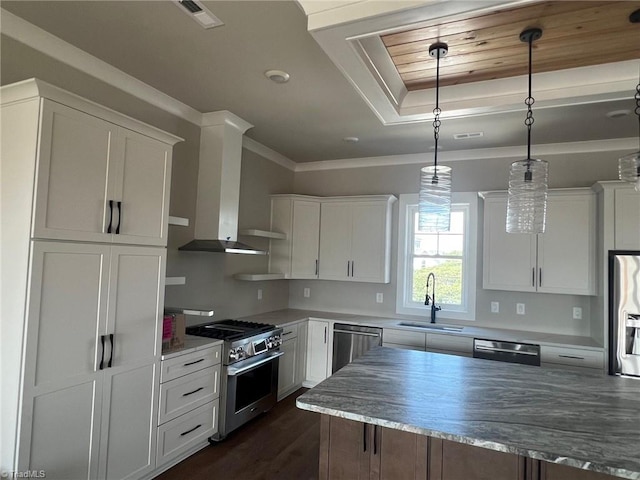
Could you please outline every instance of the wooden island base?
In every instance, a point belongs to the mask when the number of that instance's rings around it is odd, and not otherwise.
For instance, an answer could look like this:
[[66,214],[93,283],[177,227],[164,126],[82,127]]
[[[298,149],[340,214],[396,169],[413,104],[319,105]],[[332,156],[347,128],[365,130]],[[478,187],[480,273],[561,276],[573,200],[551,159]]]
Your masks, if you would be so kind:
[[324,414],[321,419],[319,480],[366,480],[564,480],[613,480],[613,476],[533,459],[523,456],[435,438],[346,419]]

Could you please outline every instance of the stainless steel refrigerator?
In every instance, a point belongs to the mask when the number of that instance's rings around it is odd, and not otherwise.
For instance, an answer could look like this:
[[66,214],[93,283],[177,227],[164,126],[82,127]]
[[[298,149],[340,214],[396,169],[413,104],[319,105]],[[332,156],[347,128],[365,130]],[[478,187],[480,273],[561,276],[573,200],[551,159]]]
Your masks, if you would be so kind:
[[609,251],[609,373],[613,375],[633,376],[640,379],[640,251]]

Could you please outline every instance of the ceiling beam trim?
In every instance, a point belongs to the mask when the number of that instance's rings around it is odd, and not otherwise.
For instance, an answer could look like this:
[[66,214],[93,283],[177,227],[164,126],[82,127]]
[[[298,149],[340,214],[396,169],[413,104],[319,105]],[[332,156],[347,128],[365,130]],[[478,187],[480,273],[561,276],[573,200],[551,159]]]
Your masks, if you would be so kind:
[[[415,164],[425,164],[432,161],[432,152],[426,153],[343,159],[302,163],[296,165],[295,172],[306,172],[356,168],[379,167]],[[561,155],[601,152],[605,153],[610,152],[618,153],[637,149],[637,137],[626,138],[549,144],[532,145],[532,155],[545,158]],[[439,152],[439,160],[446,162],[452,162],[470,160],[481,160],[501,158],[509,158],[516,159],[523,158],[526,151],[526,146],[521,146],[490,148]]]

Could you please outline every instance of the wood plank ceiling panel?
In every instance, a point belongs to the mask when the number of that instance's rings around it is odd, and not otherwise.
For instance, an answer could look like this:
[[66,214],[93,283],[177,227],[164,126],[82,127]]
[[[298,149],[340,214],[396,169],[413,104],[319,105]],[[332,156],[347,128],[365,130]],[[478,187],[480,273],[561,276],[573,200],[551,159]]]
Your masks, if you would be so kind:
[[435,87],[436,60],[429,56],[428,47],[438,41],[449,44],[449,53],[441,62],[440,79],[443,86],[524,75],[528,72],[528,45],[519,41],[519,35],[525,28],[536,27],[543,29],[542,38],[534,42],[533,72],[536,73],[636,59],[640,59],[640,24],[628,21],[630,13],[640,8],[640,1],[544,1],[517,8],[497,10],[470,18],[434,24],[421,24],[420,28],[415,28],[382,36],[382,40],[408,91]]

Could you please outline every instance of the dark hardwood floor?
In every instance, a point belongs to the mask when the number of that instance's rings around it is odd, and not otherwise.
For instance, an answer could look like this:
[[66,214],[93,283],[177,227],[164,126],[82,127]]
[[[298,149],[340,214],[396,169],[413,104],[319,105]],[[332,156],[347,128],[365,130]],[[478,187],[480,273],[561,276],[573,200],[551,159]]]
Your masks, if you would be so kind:
[[298,409],[295,405],[295,399],[307,389],[301,389],[278,403],[273,409],[250,422],[231,434],[222,442],[205,448],[157,477],[156,480],[200,479],[269,480],[318,480],[320,422],[320,415]]

